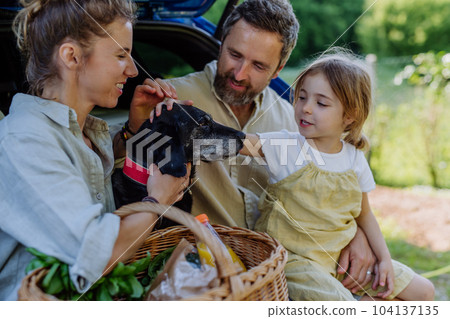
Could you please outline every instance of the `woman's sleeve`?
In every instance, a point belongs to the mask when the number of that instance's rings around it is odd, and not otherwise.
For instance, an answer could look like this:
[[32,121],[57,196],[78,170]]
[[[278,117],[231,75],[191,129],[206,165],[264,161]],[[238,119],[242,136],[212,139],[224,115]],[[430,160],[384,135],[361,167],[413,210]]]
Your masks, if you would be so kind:
[[23,135],[6,136],[0,143],[0,183],[1,205],[0,214],[2,230],[26,247],[33,247],[68,264],[72,280],[80,291],[84,291],[100,277],[110,258],[120,225],[120,217],[110,213],[102,213],[102,205],[92,202],[91,191],[71,161],[69,147],[65,151],[58,144],[47,141],[37,136]]

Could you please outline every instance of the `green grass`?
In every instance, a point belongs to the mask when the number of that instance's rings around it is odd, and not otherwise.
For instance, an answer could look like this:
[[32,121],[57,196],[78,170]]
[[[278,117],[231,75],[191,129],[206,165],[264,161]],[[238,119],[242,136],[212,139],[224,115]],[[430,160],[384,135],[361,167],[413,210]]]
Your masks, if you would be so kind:
[[[423,275],[432,281],[436,289],[436,295],[435,300],[450,300],[450,269],[448,269],[450,265],[450,252],[433,252],[425,248],[415,246],[410,244],[403,240],[397,239],[388,239],[387,237],[386,241],[391,253],[392,258],[405,264],[412,268],[416,272]],[[427,276],[432,272],[438,270],[445,270],[445,272],[441,274],[433,276]]]
[[392,258],[410,267],[419,274],[432,275],[434,270],[442,270],[443,273],[434,276],[428,277],[433,283],[436,289],[436,295],[435,300],[450,300],[450,269],[446,270],[450,265],[450,252],[434,252],[426,248],[416,246],[407,242],[407,231],[400,229],[393,219],[385,218],[381,218],[377,216],[383,234],[390,251]]

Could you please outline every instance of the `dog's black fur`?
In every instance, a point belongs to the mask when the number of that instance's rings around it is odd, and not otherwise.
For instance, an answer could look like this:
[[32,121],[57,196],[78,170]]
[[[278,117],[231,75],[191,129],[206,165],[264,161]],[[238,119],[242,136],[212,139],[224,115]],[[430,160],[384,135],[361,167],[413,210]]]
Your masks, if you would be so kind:
[[[160,117],[154,117],[153,124],[148,120],[143,124],[135,136],[127,142],[127,148],[128,156],[135,162],[144,167],[149,167],[151,163],[160,163],[170,154],[170,161],[164,165],[158,166],[162,174],[169,174],[176,177],[186,176],[186,163],[200,160],[205,162],[222,160],[236,155],[243,146],[244,133],[216,123],[211,116],[198,108],[174,103],[172,110],[168,112],[164,104]],[[146,186],[138,183],[127,176],[118,168],[112,178],[116,207],[142,200],[147,194]],[[187,212],[191,212],[192,200],[190,194],[186,193],[182,200],[174,205]],[[221,148],[214,145],[206,145],[202,147],[194,147],[194,142],[200,139],[221,141]],[[164,228],[175,224],[168,220],[164,220],[157,228]],[[193,165],[191,172],[191,177],[195,170]],[[168,140],[163,143],[163,139]]]

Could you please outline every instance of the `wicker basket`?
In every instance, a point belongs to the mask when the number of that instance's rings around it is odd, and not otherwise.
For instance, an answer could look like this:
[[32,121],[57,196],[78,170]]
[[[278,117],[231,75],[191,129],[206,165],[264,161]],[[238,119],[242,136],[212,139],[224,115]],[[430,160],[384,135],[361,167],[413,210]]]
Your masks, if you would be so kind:
[[[146,202],[144,203],[136,203],[121,207],[115,213],[122,217],[137,212],[153,212],[175,221],[184,226],[175,226],[159,231],[152,232],[141,247],[127,263],[146,257],[147,250],[154,256],[168,248],[174,246],[184,237],[193,244],[195,242],[194,234],[209,245],[214,255],[221,282],[219,286],[199,295],[194,296],[187,300],[263,300],[267,301],[278,300],[288,300],[287,286],[284,269],[287,259],[287,253],[279,242],[266,234],[255,232],[244,228],[220,226],[216,225],[214,227],[225,243],[229,245],[241,259],[247,268],[247,272],[238,274],[227,251],[209,231],[191,215],[173,207]],[[58,300],[53,296],[45,294],[37,285],[49,270],[40,268],[27,275],[23,280],[19,293],[19,300]]]

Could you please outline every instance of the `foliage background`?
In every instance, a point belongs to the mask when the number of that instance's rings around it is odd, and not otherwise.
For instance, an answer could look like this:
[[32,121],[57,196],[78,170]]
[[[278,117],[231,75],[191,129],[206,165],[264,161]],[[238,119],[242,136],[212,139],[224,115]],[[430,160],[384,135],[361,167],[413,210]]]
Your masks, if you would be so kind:
[[[395,1],[389,0],[387,1],[377,1],[375,5],[364,16],[356,26],[356,31],[357,39],[365,53],[376,53],[383,56],[394,56],[411,55],[432,50],[437,51],[445,50],[449,52],[450,46],[450,25],[449,21],[450,11],[450,0],[397,0]],[[365,6],[367,7],[375,1],[367,0]]]
[[[374,53],[380,56],[400,56],[411,55],[432,50],[437,51],[450,50],[450,0],[324,0],[290,0],[300,24],[299,40],[288,62],[288,66],[296,66],[298,61],[309,57],[325,50],[337,40],[336,45],[344,45],[356,52],[364,54]],[[211,21],[217,23],[228,0],[218,0],[204,16]]]

